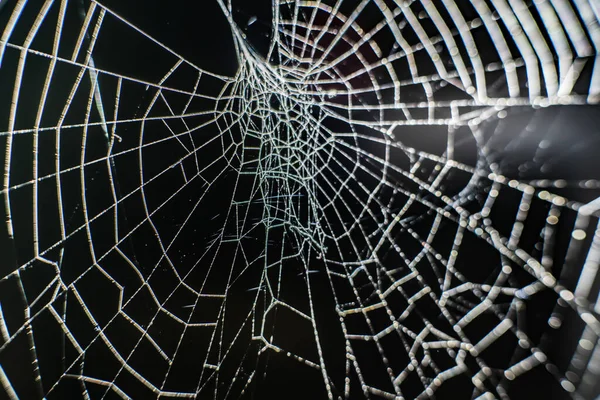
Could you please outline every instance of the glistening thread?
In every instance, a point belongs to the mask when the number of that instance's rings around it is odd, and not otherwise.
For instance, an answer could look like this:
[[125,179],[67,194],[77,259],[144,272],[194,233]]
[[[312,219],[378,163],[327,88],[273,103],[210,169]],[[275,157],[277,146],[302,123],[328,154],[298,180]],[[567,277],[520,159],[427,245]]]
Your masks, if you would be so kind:
[[[438,1],[358,0],[243,2],[213,0],[185,6],[167,29],[158,27],[177,6],[148,0],[136,9],[131,1],[0,0],[0,142],[3,173],[0,248],[0,390],[9,398],[313,398],[345,399],[480,398],[592,398],[599,394],[600,352],[599,348],[600,178],[598,127],[600,123],[600,9],[594,0],[442,0]],[[200,44],[213,41],[235,53],[234,75],[207,66],[219,56],[208,52],[193,57]],[[187,13],[214,31],[214,37],[170,37],[183,26]]]

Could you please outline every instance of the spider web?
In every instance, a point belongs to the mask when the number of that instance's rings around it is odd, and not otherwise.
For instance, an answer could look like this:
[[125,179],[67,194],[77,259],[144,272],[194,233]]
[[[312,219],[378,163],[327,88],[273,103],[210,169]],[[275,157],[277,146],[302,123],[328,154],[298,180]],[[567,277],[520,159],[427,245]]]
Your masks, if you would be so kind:
[[590,398],[596,394],[600,368],[598,280],[600,257],[597,138],[600,87],[598,6],[594,1],[452,0],[274,1],[265,20],[218,0],[236,50],[238,69],[232,77],[204,70],[103,2],[0,0],[0,136],[4,149],[3,210],[5,219],[0,268],[0,384],[7,398],[139,398],[162,397],[236,398],[269,392],[268,376],[317,384],[322,398],[528,398],[548,392],[558,398]]

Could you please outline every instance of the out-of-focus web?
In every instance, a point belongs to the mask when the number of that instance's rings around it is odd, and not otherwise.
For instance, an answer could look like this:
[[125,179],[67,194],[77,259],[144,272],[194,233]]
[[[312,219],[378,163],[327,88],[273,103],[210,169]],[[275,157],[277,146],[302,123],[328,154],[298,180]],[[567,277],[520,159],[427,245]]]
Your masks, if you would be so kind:
[[[232,5],[218,1],[231,26],[239,62],[238,74],[230,78],[198,67],[97,0],[80,9],[76,1],[8,1],[0,27],[0,94],[4,175],[2,190],[7,249],[0,275],[0,385],[11,399],[33,390],[40,397],[58,396],[69,382],[79,385],[84,397],[129,396],[129,384],[163,397],[231,398],[252,391],[259,379],[256,360],[277,352],[319,372],[328,398],[427,398],[466,375],[465,398],[509,398],[512,382],[539,369],[575,399],[593,396],[600,367],[597,277],[600,254],[598,176],[543,178],[567,144],[543,126],[551,110],[597,104],[600,98],[600,10],[594,1],[452,0],[273,1],[270,46],[263,55],[246,39],[251,23],[237,25]],[[118,40],[138,40],[165,69],[159,74],[130,72],[104,49],[115,28],[128,33]],[[332,296],[346,352],[327,352],[318,314],[322,296]],[[299,329],[311,331],[310,351],[287,349],[273,315],[287,315]],[[556,362],[549,354],[563,333],[565,320],[571,333],[564,360]],[[19,383],[22,372],[9,361],[15,353],[27,358],[33,385]],[[528,326],[529,307],[547,307],[543,328]],[[512,155],[534,142],[530,158],[522,161]],[[194,237],[199,223],[214,228],[212,236]],[[332,291],[315,293],[315,279],[326,279]],[[253,299],[239,317],[238,292]],[[215,216],[207,205],[216,199],[227,206]],[[287,297],[293,286],[301,282],[302,299]],[[333,371],[334,357],[343,357],[344,371]],[[55,361],[43,346],[61,349]],[[303,265],[300,279],[287,265]],[[497,344],[508,357],[496,362]],[[594,140],[577,143],[580,147],[599,146]],[[98,353],[109,361],[99,369]]]

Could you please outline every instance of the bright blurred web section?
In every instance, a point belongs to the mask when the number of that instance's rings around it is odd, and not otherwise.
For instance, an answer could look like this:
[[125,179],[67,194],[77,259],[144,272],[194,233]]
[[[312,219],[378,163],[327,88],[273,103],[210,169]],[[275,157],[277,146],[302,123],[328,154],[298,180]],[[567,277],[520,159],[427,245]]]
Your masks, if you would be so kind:
[[216,0],[230,27],[238,59],[237,74],[227,77],[201,68],[101,2],[0,0],[0,139],[2,143],[4,232],[0,244],[0,389],[9,398],[238,398],[269,390],[263,382],[278,371],[281,380],[296,378],[283,397],[317,381],[321,397],[348,399],[475,398],[590,398],[597,394],[600,370],[598,272],[600,259],[598,102],[600,94],[600,9],[594,0],[272,1],[271,20],[238,11],[231,3]]

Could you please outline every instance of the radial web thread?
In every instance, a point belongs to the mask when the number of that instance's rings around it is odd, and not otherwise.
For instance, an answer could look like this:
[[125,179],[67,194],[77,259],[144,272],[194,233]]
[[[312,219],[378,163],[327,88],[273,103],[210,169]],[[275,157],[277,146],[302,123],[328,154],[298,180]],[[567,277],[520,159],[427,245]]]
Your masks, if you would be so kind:
[[[290,362],[321,385],[322,398],[343,399],[480,398],[532,398],[520,389],[529,378],[562,398],[585,399],[597,395],[600,370],[600,277],[600,171],[598,134],[600,90],[600,7],[595,0],[408,0],[272,0],[271,21],[240,15],[229,1],[215,0],[229,25],[239,67],[232,77],[201,67],[103,1],[0,1],[0,155],[3,167],[0,273],[0,389],[10,398],[62,398],[71,392],[86,398],[239,398],[251,395],[279,363]],[[153,64],[147,68],[114,49],[131,44]],[[265,31],[267,46],[251,38],[253,28]]]

